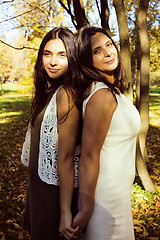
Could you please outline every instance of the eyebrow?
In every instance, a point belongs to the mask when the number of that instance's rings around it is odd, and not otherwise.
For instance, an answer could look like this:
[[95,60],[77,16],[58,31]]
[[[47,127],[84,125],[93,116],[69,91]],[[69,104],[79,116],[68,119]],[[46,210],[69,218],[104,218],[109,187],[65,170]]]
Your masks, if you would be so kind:
[[66,53],[66,51],[61,51],[58,53]]
[[44,49],[43,52],[51,53],[51,51]]
[[[43,52],[52,53],[50,50],[44,49]],[[64,53],[66,54],[66,51],[60,51],[56,53],[61,53],[59,54]]]
[[[91,50],[94,50],[102,47],[98,45],[98,46],[95,47]],[[112,41],[110,38],[109,40],[107,40],[105,44],[108,44],[109,42],[113,42]]]

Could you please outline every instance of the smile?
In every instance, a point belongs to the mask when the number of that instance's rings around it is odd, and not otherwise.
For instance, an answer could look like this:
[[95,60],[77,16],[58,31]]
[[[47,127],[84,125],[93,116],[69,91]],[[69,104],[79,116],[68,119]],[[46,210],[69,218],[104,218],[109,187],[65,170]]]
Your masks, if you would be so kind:
[[49,70],[51,73],[55,73],[59,71],[59,69],[55,69],[49,68]]
[[103,63],[105,64],[109,64],[113,63],[115,59],[112,59],[106,62]]

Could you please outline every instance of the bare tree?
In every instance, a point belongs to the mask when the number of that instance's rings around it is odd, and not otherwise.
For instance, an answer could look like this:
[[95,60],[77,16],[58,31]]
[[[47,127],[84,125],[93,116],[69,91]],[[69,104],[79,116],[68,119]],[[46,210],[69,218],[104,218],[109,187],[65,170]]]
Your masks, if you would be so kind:
[[138,14],[138,19],[137,17],[138,23],[139,42],[140,44],[140,89],[139,108],[141,119],[141,129],[138,137],[137,144],[137,170],[142,182],[142,183],[146,190],[150,191],[154,191],[156,189],[155,188],[151,180],[145,165],[145,159],[147,156],[145,147],[147,134],[148,133],[149,123],[149,78],[150,58],[150,54],[149,39],[147,25],[147,15],[149,0],[140,0],[140,2]]
[[101,0],[101,24],[102,28],[109,32],[110,32],[109,25],[109,14],[110,16],[109,12],[108,1],[106,0]]
[[84,26],[89,24],[87,17],[86,19],[85,10],[83,4],[83,0],[73,0],[73,4],[75,17],[77,24],[77,29],[79,29]]
[[129,35],[128,24],[123,0],[113,0],[113,4],[115,8],[117,16],[119,30],[120,42],[120,48],[121,54],[126,72],[127,77],[129,86],[128,89],[127,93],[130,100],[133,100],[132,82],[131,69],[131,57],[129,39]]

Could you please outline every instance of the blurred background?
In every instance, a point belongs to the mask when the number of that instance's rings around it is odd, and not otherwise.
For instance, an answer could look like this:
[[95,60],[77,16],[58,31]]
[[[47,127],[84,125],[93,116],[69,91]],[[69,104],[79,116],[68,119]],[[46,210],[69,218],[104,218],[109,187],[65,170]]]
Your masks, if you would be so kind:
[[147,239],[156,240],[160,239],[160,43],[160,4],[159,0],[84,0],[50,0],[46,1],[38,0],[1,0],[0,5],[0,119],[0,222],[0,239],[5,240],[13,240],[22,239],[29,240],[29,236],[23,229],[23,215],[25,203],[25,195],[27,184],[27,169],[23,167],[20,161],[20,155],[27,127],[27,120],[29,119],[32,96],[34,92],[33,81],[33,72],[39,46],[44,35],[54,27],[59,26],[67,27],[75,33],[79,29],[85,25],[98,26],[103,28],[110,33],[120,50],[127,76],[128,82],[128,86],[127,96],[135,105],[139,111],[141,118],[142,124],[140,133],[138,137],[137,145],[136,168],[137,172],[132,192],[132,204],[134,224],[136,239]]

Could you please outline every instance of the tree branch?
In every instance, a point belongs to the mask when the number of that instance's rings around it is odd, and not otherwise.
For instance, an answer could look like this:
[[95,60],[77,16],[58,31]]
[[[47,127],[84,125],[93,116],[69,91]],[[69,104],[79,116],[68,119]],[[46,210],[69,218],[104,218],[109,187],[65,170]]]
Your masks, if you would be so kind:
[[5,3],[10,3],[15,1],[13,0],[9,0],[11,1],[4,1],[0,3],[0,5],[4,4]]
[[70,14],[72,22],[75,27],[76,29],[77,27],[77,25],[75,23],[75,17],[72,13],[70,5],[70,1],[69,3],[70,0],[67,0],[67,2],[68,8],[71,14],[71,16]]
[[138,26],[138,22],[137,24],[136,20],[134,20],[129,16],[126,17],[131,21],[137,26]]
[[[15,16],[8,19],[2,20],[0,23],[0,24],[4,22],[9,21],[13,19],[17,18],[30,12],[34,11],[36,9],[31,9],[33,10],[29,10],[25,12]],[[46,1],[46,2],[41,5],[41,6],[49,2],[50,1]]]
[[101,14],[100,9],[98,3],[98,1],[96,0],[96,4],[98,11],[100,19],[101,18]]
[[5,42],[0,39],[0,42],[14,49],[18,50],[29,49],[34,50],[38,50],[38,49],[25,46],[21,47],[15,47]]
[[60,0],[58,1],[61,5],[67,12],[70,16],[74,17],[74,16],[70,10],[70,9],[67,8],[64,3]]
[[[40,7],[34,6],[31,4],[27,2],[25,3],[27,4],[32,8],[35,10],[36,9],[37,9],[41,12],[44,13],[44,11],[39,8]],[[48,1],[47,0],[47,2],[48,2]],[[42,5],[41,4],[41,6],[42,6]]]
[[102,28],[109,32],[110,32],[109,23],[108,24],[109,20],[109,16],[110,14],[107,0],[101,0],[100,2],[101,10],[101,14],[100,16],[101,20],[101,24]]
[[87,19],[85,11],[83,4],[83,0],[73,0],[73,5],[75,17],[75,19],[77,23],[77,29],[81,29],[80,28],[85,26],[88,25],[89,25],[88,19]]
[[28,11],[15,16],[8,19],[7,19],[0,21],[0,24],[4,22],[9,21],[13,19],[17,18],[28,13],[33,11],[33,9]]
[[[70,8],[71,7],[67,8],[64,3],[60,0],[57,1],[61,4],[61,5],[71,17],[72,22],[76,29],[75,18],[75,17],[72,13]],[[68,1],[67,2],[68,4]]]

